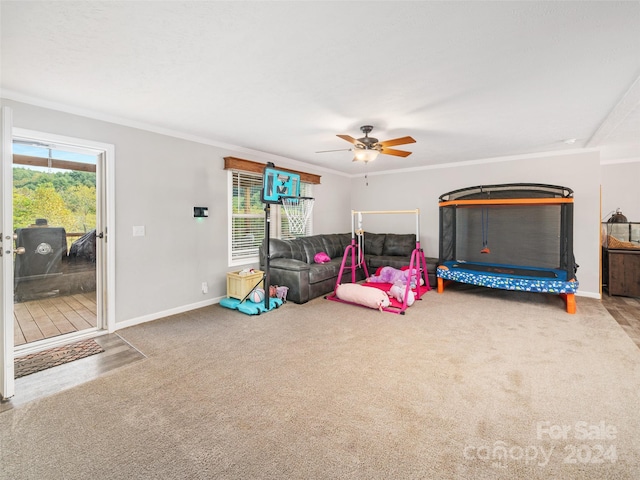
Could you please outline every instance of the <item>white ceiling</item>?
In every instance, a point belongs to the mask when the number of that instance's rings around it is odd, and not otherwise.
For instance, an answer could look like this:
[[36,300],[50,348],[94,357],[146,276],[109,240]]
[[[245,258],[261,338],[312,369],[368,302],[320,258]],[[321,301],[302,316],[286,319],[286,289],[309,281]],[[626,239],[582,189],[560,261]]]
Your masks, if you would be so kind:
[[[396,147],[414,152],[407,159],[383,155],[369,165],[368,172],[399,169],[512,155],[590,147],[602,148],[602,160],[640,159],[640,1],[612,2],[440,2],[368,1],[224,2],[220,1],[28,2],[1,1],[1,84],[5,98],[40,100],[136,125],[147,125],[220,143],[261,151],[352,174],[364,171],[349,151],[319,154],[314,152],[351,147],[335,134],[361,137],[360,125],[373,124],[373,136],[383,140],[411,134],[418,143]],[[577,138],[573,145],[562,140]]]

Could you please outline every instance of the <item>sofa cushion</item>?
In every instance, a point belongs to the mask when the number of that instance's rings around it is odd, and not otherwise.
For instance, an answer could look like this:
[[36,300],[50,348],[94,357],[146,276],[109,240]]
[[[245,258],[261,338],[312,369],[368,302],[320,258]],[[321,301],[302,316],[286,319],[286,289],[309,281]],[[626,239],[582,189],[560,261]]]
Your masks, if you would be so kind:
[[342,258],[347,247],[351,242],[351,234],[325,234],[327,235],[322,235],[325,247],[324,251],[333,259],[338,257]]
[[332,259],[330,262],[322,264],[315,264],[310,267],[309,274],[309,283],[313,284],[324,281],[328,279],[337,278],[338,274],[340,270],[342,259],[338,258],[339,259]]
[[306,258],[307,263],[314,264],[314,258],[317,253],[325,251],[325,245],[322,239],[322,235],[314,235],[316,236],[303,237],[296,239],[295,242],[302,244],[305,252]]
[[416,239],[415,234],[386,234],[385,237],[383,250],[381,255],[388,256],[410,256],[416,245]]
[[298,238],[299,239],[285,240],[290,245],[291,251],[291,258],[302,261],[306,263],[311,263],[313,256],[310,262],[304,245],[302,239]]
[[408,267],[410,263],[411,256],[375,256],[365,255],[365,260],[370,271],[368,272],[373,275],[379,267],[390,266],[399,269],[403,267]]
[[382,255],[385,241],[385,234],[380,234],[365,232],[364,235],[364,250],[366,254],[373,255]]
[[289,242],[278,239],[272,238],[270,240],[270,246],[269,253],[271,259],[278,258],[293,258],[292,255],[291,246]]

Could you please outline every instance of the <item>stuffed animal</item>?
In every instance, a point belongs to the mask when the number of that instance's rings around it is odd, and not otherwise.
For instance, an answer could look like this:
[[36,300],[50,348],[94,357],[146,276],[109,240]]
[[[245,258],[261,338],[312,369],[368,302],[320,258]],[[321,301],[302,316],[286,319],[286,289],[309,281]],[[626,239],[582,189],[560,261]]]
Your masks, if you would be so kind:
[[271,285],[269,288],[269,296],[272,298],[279,298],[284,303],[286,303],[286,299],[288,291],[288,287],[284,286]]
[[373,287],[369,287],[355,283],[339,284],[335,292],[336,296],[342,300],[382,311],[382,309],[387,307],[391,304],[388,295],[380,289]]
[[[367,278],[367,282],[374,283],[386,283],[406,285],[409,280],[409,269],[405,270],[400,270],[390,266],[386,266],[381,268],[377,275]],[[416,284],[416,269],[414,268],[411,275],[411,288],[415,288]],[[422,285],[424,281],[421,277],[420,280],[420,284]]]
[[284,303],[286,303],[287,299],[288,287],[286,286],[277,286],[276,291],[276,296]]
[[331,260],[327,253],[323,252],[319,252],[315,254],[314,258],[314,262],[317,263],[322,264],[330,262]]
[[[391,288],[389,292],[389,296],[394,298],[401,303],[403,304],[406,287],[406,285],[399,284],[394,284]],[[407,297],[407,306],[411,306],[415,301],[415,295],[413,291],[409,289]]]

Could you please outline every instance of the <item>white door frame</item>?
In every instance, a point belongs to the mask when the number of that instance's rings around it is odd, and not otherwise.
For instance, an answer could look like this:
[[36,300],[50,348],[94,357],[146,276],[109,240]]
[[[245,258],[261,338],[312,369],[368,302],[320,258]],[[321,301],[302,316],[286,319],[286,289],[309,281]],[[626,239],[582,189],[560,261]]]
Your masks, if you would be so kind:
[[2,151],[0,153],[0,201],[2,201],[2,207],[0,211],[0,230],[1,234],[0,243],[2,256],[0,258],[1,269],[0,282],[0,310],[2,321],[0,327],[0,399],[6,399],[12,397],[15,391],[14,370],[14,335],[13,312],[13,249],[14,245],[13,232],[12,169],[12,110],[8,107],[2,107],[1,128]]
[[[115,145],[100,142],[19,128],[5,127],[2,135],[10,137],[8,154],[4,152],[8,147],[3,144],[3,155],[2,166],[4,174],[2,179],[3,185],[8,192],[12,192],[12,137],[32,139],[38,141],[57,145],[62,149],[78,148],[94,152],[98,158],[96,172],[96,182],[104,196],[99,204],[101,208],[97,213],[97,231],[104,233],[96,248],[103,250],[98,258],[107,258],[101,267],[102,275],[97,275],[96,287],[100,293],[98,305],[98,322],[97,329],[64,336],[64,338],[56,338],[31,343],[17,349],[13,345],[13,254],[3,256],[3,281],[1,285],[3,299],[2,303],[3,313],[3,342],[4,349],[2,353],[4,377],[2,387],[2,395],[7,398],[13,395],[13,359],[15,351],[19,350],[21,354],[27,354],[45,347],[52,347],[70,342],[70,338],[77,339],[94,336],[100,333],[111,333],[115,331],[115,179],[114,171],[115,165]],[[7,234],[2,238],[8,243],[3,244],[4,251],[13,251],[13,209],[12,202],[3,202],[3,232],[9,232],[11,241],[6,240]],[[11,198],[11,193],[4,196]]]

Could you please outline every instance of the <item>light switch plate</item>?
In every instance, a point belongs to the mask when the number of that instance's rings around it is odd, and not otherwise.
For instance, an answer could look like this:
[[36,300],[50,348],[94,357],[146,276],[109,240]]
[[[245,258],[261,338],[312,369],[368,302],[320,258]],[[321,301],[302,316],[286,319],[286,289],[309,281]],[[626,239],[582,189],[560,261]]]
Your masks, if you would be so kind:
[[133,226],[133,236],[145,236],[145,226]]

